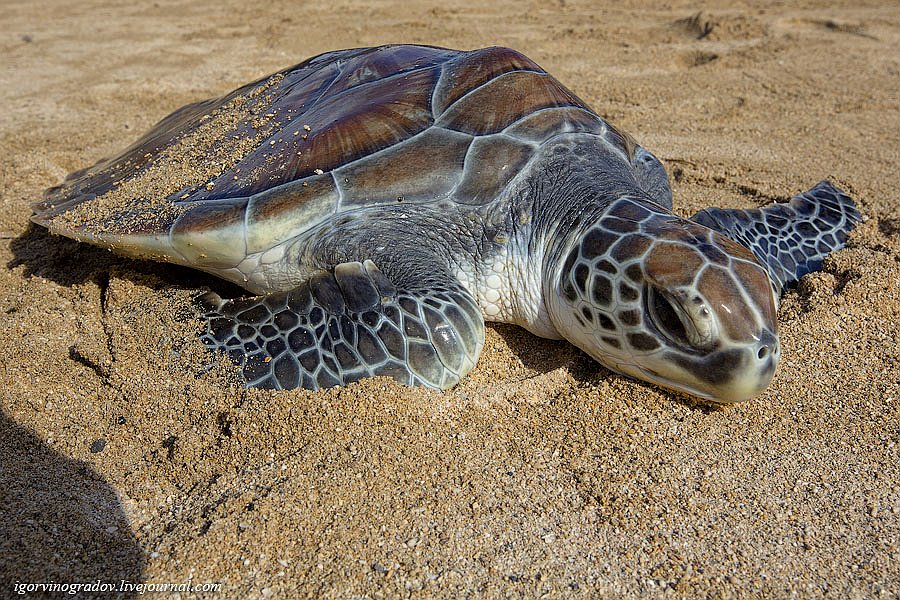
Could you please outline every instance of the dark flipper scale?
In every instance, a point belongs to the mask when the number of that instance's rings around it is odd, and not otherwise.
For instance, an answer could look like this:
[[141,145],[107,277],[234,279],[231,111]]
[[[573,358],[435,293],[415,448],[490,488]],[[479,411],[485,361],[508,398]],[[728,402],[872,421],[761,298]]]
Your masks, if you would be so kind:
[[824,259],[828,254],[844,247],[849,233],[863,219],[852,199],[828,181],[822,181],[810,190],[796,196],[786,203],[777,203],[761,208],[748,210],[709,208],[700,211],[692,217],[693,221],[720,232],[747,247],[767,269],[777,295],[787,286],[799,280],[803,275],[821,268]]

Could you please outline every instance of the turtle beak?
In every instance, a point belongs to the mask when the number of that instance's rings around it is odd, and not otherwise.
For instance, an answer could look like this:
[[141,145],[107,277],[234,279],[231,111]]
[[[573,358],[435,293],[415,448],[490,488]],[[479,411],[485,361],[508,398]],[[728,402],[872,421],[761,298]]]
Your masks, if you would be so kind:
[[731,403],[746,400],[756,396],[763,392],[769,384],[774,376],[780,356],[780,346],[777,335],[765,329],[756,344],[750,346],[744,350],[743,368],[733,371],[730,377],[716,387],[716,396],[712,400],[723,403]]
[[765,390],[774,376],[780,356],[780,345],[777,337],[772,331],[764,330],[753,343],[739,346],[723,344],[714,351],[702,356],[691,356],[673,352],[669,354],[670,360],[682,370],[679,381],[684,382],[683,389],[688,392],[717,403],[726,404],[744,401],[757,396]]

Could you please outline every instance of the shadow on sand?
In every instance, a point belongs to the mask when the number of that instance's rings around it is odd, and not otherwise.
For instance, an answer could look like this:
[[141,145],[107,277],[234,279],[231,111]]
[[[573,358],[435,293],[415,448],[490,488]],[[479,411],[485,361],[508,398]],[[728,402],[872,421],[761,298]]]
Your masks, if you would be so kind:
[[[98,581],[116,584],[123,580],[133,583],[141,583],[147,558],[130,528],[115,490],[85,462],[68,458],[51,449],[32,433],[15,423],[4,411],[0,409],[0,597],[16,597],[15,583],[86,583]],[[27,597],[76,597],[59,592],[50,594],[28,593]],[[135,594],[88,594],[76,596],[131,597]]]
[[108,281],[112,275],[146,285],[150,281],[157,281],[162,285],[172,285],[188,289],[210,289],[227,298],[247,296],[248,292],[231,283],[198,270],[166,263],[129,258],[95,246],[50,233],[42,227],[31,224],[24,233],[10,242],[13,259],[7,262],[7,268],[25,267],[24,277],[42,277],[63,286],[71,286],[90,281]]

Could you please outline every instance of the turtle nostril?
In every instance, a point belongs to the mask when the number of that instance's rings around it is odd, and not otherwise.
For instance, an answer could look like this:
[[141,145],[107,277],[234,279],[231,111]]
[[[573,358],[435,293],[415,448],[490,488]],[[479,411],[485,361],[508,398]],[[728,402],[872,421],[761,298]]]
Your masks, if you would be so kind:
[[758,346],[757,353],[758,360],[763,361],[768,358],[771,358],[773,364],[778,361],[780,353],[780,347],[778,337],[769,330],[763,330],[757,339]]

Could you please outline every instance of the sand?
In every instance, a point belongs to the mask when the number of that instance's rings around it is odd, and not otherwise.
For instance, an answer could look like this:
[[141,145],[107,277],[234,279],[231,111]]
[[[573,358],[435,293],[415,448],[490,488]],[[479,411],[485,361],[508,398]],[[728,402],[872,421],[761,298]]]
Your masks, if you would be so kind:
[[[0,43],[0,345],[0,595],[10,595],[17,582],[222,583],[221,597],[462,595],[507,596],[777,596],[888,597],[900,594],[900,9],[891,2],[675,2],[647,11],[636,2],[494,1],[459,7],[437,1],[248,2],[235,0],[120,3],[21,0],[4,2]],[[68,173],[115,154],[170,110],[212,96],[328,49],[412,41],[461,48],[500,44],[520,49],[660,157],[673,176],[676,212],[687,215],[704,206],[756,206],[797,193],[828,177],[850,191],[867,217],[844,249],[785,296],[779,311],[784,356],[772,386],[759,399],[714,409],[609,372],[566,343],[544,341],[512,326],[490,326],[484,353],[475,371],[456,389],[440,393],[374,380],[320,393],[244,391],[224,366],[203,373],[192,298],[200,287],[221,284],[187,269],[124,259],[29,226],[30,205]]]

